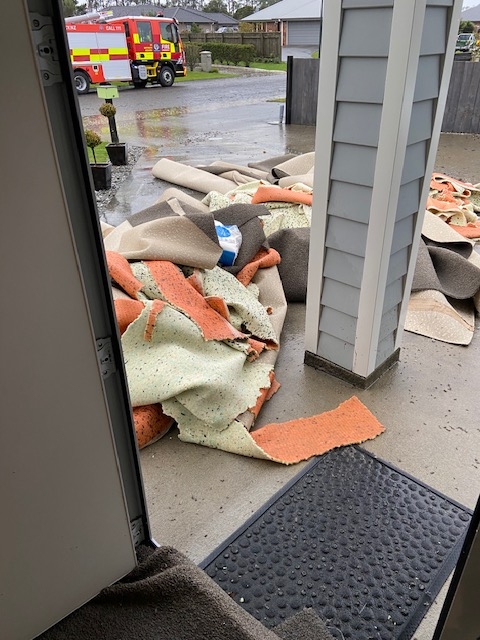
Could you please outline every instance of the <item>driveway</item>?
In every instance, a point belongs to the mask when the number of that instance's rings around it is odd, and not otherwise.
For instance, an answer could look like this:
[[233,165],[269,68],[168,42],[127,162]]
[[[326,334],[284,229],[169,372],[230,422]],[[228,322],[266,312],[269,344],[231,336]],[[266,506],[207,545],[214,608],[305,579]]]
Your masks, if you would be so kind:
[[[190,82],[179,82],[168,88],[153,86],[138,90],[128,88],[120,91],[119,98],[114,101],[117,111],[117,123],[120,139],[133,145],[144,146],[157,149],[165,156],[181,161],[204,164],[220,158],[240,163],[261,157],[265,154],[278,155],[285,153],[286,147],[294,153],[303,153],[312,149],[314,133],[312,127],[290,127],[288,132],[278,124],[286,93],[286,74],[282,72],[269,73],[257,72],[247,76]],[[103,139],[108,139],[108,127],[105,118],[98,113],[101,101],[94,92],[79,99],[84,125],[101,133]]]
[[[151,168],[162,156],[194,166],[205,165],[217,160],[240,164],[288,153],[301,154],[314,150],[315,127],[294,125],[284,126],[280,121],[280,112],[283,107],[286,93],[286,74],[282,72],[251,72],[247,76],[191,82],[176,83],[170,88],[150,86],[142,90],[127,88],[119,92],[119,98],[114,100],[117,111],[116,119],[120,140],[144,149],[131,174],[106,208],[105,219],[115,225],[133,213],[153,203],[165,186],[151,175]],[[98,132],[106,142],[110,139],[107,120],[98,111],[101,101],[94,92],[79,98],[84,126]]]

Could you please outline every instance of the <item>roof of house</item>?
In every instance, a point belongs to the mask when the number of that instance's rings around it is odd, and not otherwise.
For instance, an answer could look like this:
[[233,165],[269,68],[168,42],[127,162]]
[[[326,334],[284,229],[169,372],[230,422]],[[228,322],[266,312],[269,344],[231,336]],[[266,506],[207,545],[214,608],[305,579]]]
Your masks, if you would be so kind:
[[277,20],[293,20],[320,19],[321,13],[321,0],[283,0],[242,19],[242,21],[249,22],[265,22]]
[[463,10],[461,14],[461,19],[464,20],[468,20],[473,21],[475,22],[480,21],[480,4],[473,7]]
[[219,13],[203,12],[203,15],[205,15],[212,19],[216,23],[223,26],[234,26],[238,25],[239,21],[234,18],[223,13]]
[[[249,22],[265,22],[277,20],[290,20],[319,19],[321,14],[321,0],[283,0],[242,19],[242,21]],[[476,6],[463,10],[461,14],[461,20],[480,21],[480,3]]]
[[108,9],[115,18],[125,16],[160,15],[167,18],[174,18],[180,23],[185,24],[189,24],[194,22],[198,24],[203,23],[213,24],[217,22],[207,14],[193,9],[188,9],[180,7],[165,7],[149,4],[129,6],[113,6]]

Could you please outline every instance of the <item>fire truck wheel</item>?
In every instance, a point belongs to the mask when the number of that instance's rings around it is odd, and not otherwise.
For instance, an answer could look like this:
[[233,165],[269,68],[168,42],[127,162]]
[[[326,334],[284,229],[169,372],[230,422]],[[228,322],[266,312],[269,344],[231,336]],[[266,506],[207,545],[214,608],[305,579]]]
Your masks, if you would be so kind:
[[174,73],[169,66],[163,66],[158,73],[157,80],[160,85],[164,87],[168,87],[173,85],[175,77]]
[[90,86],[90,82],[89,78],[85,72],[81,71],[74,71],[74,82],[76,90],[78,94],[85,94],[89,92]]

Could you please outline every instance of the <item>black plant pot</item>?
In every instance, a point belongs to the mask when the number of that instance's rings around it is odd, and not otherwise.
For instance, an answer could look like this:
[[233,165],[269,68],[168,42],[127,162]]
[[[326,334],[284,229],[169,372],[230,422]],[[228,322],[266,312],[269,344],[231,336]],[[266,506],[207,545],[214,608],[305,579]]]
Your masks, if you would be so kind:
[[94,184],[95,191],[102,190],[106,190],[111,188],[112,174],[112,165],[109,161],[108,163],[99,163],[90,165]]
[[114,166],[124,165],[128,164],[128,152],[127,143],[110,143],[106,145],[106,149],[111,162]]

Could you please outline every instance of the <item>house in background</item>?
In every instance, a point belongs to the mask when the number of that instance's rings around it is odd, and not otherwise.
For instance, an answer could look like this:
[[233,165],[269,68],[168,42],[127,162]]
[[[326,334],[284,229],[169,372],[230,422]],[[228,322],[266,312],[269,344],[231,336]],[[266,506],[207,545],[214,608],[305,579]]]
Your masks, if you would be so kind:
[[205,12],[202,14],[213,20],[215,25],[215,31],[221,30],[226,32],[237,31],[239,27],[239,21],[223,13],[215,13]]
[[220,28],[233,28],[238,27],[238,21],[233,18],[222,13],[207,13],[188,8],[178,7],[162,7],[157,5],[148,4],[129,6],[115,6],[108,8],[114,18],[126,16],[159,16],[176,19],[178,23],[180,32],[191,31],[193,23],[200,28],[202,32],[214,33]]
[[288,56],[303,58],[311,57],[313,53],[318,52],[320,44],[322,5],[322,0],[282,0],[275,4],[242,19],[242,21],[255,25],[255,31],[279,31],[281,34],[282,60],[286,60]]
[[470,21],[474,23],[478,32],[480,29],[480,4],[476,5],[476,6],[463,10],[461,14],[461,20]]

